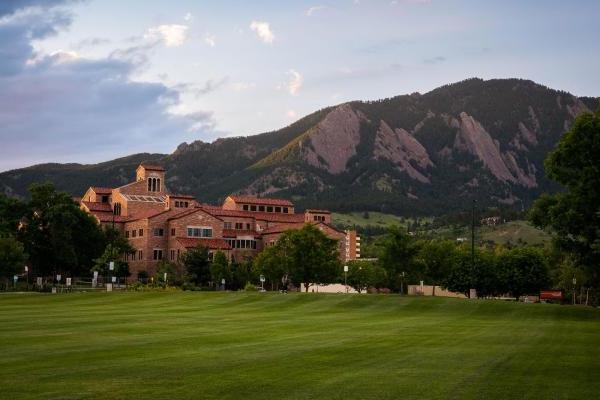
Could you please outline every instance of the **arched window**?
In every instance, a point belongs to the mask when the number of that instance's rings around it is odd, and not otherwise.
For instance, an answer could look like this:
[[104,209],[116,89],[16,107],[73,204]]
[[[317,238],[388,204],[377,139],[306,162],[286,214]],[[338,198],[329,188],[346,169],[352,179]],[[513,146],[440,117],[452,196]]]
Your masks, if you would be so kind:
[[161,181],[160,183],[160,178],[157,178],[157,190],[155,191],[160,192],[161,188],[160,187]]
[[150,192],[152,188],[152,178],[148,178],[148,191]]

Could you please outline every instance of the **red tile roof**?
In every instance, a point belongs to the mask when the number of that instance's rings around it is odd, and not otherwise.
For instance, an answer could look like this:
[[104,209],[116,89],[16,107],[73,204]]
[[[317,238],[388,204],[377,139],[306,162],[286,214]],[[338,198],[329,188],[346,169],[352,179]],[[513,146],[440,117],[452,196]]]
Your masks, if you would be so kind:
[[195,197],[191,195],[181,194],[174,194],[170,193],[172,194],[168,194],[166,195],[172,198],[178,198],[191,199],[195,199]]
[[304,214],[292,214],[274,213],[256,212],[237,210],[225,210],[219,207],[206,205],[201,205],[199,208],[214,216],[223,217],[228,217],[251,218],[261,221],[278,222],[287,222],[291,223],[296,222],[304,222]]
[[202,245],[210,249],[215,250],[230,250],[231,248],[227,242],[223,239],[209,238],[184,238],[178,237],[176,240],[183,246],[186,248],[192,248]]
[[91,187],[92,190],[97,194],[110,194],[112,193],[112,189],[111,188],[99,187]]
[[318,209],[306,209],[305,212],[315,213],[326,214],[330,214],[332,213],[328,210]]
[[119,223],[126,222],[128,221],[127,217],[115,215],[113,220],[113,213],[111,212],[90,212],[91,214],[99,220],[99,222],[112,222]]
[[142,167],[146,169],[146,170],[165,171],[165,168],[161,166],[157,165],[149,164],[143,162],[139,165]]
[[260,233],[259,233],[254,230],[242,230],[228,229],[224,229],[223,232],[222,236],[225,237],[231,238],[239,236],[260,236]]
[[111,212],[112,214],[112,208],[110,204],[109,203],[91,202],[86,201],[82,201],[81,204],[83,204],[88,210],[93,211]]
[[294,206],[292,202],[288,200],[284,199],[268,198],[261,198],[253,196],[230,195],[232,196],[228,196],[233,199],[236,203],[240,203],[260,205],[281,206],[292,207]]
[[304,225],[304,222],[300,223],[300,222],[296,223],[288,223],[280,224],[273,226],[267,228],[261,231],[261,234],[266,235],[268,234],[279,233],[289,230],[301,229]]

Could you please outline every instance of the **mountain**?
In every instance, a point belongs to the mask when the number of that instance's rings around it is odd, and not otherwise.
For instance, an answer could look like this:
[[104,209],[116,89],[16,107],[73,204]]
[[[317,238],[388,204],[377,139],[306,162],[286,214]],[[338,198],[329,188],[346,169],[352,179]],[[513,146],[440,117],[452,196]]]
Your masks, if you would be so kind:
[[527,207],[541,192],[561,189],[543,176],[543,160],[578,114],[600,109],[600,98],[578,97],[525,80],[515,79],[470,79],[441,87],[425,94],[416,93],[370,102],[355,101],[317,111],[280,130],[252,136],[219,139],[210,144],[200,141],[181,144],[173,154],[138,154],[96,165],[62,164],[42,164],[0,174],[0,189],[9,195],[24,196],[28,185],[36,181],[52,181],[60,189],[80,196],[89,185],[116,186],[133,180],[135,166],[142,160],[162,163],[167,169],[167,184],[172,191],[193,194],[201,201],[218,202],[231,192],[292,198],[299,207],[318,206],[339,211],[373,210],[411,215],[432,215],[467,209],[474,198],[483,206]]

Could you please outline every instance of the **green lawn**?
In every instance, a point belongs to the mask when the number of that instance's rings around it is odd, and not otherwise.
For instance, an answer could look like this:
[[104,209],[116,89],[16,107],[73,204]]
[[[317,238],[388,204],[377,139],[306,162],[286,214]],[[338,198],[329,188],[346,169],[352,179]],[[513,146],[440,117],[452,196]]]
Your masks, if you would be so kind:
[[433,399],[537,399],[596,398],[600,392],[600,310],[553,305],[432,298],[407,298],[379,295],[348,295],[169,292],[165,293],[89,293],[52,295],[0,294],[0,399],[137,399],[150,398],[173,399]]

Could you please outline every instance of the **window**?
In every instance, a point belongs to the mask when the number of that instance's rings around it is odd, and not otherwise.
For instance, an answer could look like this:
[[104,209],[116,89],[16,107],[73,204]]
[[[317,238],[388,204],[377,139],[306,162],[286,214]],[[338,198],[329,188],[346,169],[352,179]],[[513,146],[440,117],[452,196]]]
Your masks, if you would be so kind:
[[264,212],[265,211],[265,207],[263,206],[259,206],[259,210],[260,212]]
[[254,205],[251,205],[250,208],[251,211],[256,211],[257,209],[258,208]]
[[104,203],[108,203],[109,201],[109,196],[107,195],[103,195],[101,198],[101,202]]
[[188,208],[189,204],[187,201],[185,202],[184,203],[184,207],[187,208]]
[[316,221],[318,220],[317,216],[313,216],[313,220]]
[[281,207],[275,207],[275,212],[277,213],[281,213]]
[[283,209],[283,213],[286,213],[286,215],[289,211],[287,207],[284,207]]
[[175,250],[170,250],[170,257],[171,261],[174,261],[175,259]]
[[139,229],[138,234],[139,237],[143,237],[143,229]]
[[161,190],[161,186],[160,178],[148,178],[148,191],[151,192],[160,192]]
[[243,228],[243,223],[236,222],[235,225],[235,229],[238,230],[242,230]]
[[179,201],[175,201],[175,207],[179,208],[180,206],[180,202]]
[[246,211],[248,211],[249,210],[249,206],[246,204],[243,205],[243,210]]
[[171,228],[171,236],[175,236],[176,234],[176,230],[175,228]]
[[251,230],[251,224],[250,223],[246,223],[246,230]]
[[224,222],[224,229],[232,229],[232,222]]
[[125,237],[128,238],[129,238],[129,231],[125,231]]
[[134,238],[137,236],[137,232],[135,229],[131,231],[131,237]]
[[163,251],[160,249],[154,249],[153,254],[153,259],[156,260],[162,260],[163,256]]
[[113,211],[114,215],[121,215],[121,204],[117,202],[118,203],[115,203],[113,207]]
[[154,236],[159,237],[165,236],[164,235],[164,229],[160,228],[155,228],[154,231]]
[[241,243],[240,243],[241,241],[240,240],[236,240],[235,243],[235,248],[241,248]]
[[141,260],[139,261],[143,260],[143,252],[142,250],[138,250],[138,260]]
[[188,227],[187,229],[188,237],[192,237],[211,238],[212,236],[212,228],[208,227]]

